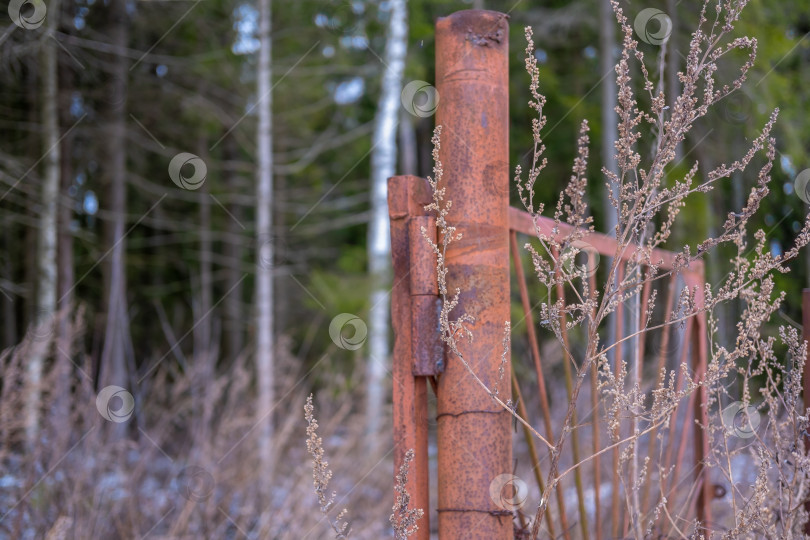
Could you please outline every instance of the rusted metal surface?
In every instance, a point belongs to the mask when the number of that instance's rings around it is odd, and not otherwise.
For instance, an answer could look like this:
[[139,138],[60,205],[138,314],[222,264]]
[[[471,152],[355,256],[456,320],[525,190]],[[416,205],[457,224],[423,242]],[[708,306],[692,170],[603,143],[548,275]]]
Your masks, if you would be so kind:
[[409,276],[410,282],[410,292],[412,296],[423,295],[438,296],[436,257],[425,236],[435,243],[437,239],[435,216],[412,216],[409,222],[409,238],[411,258],[411,263]]
[[[436,24],[436,71],[437,89],[441,99],[435,122],[442,127],[440,159],[443,163],[446,198],[453,203],[447,220],[464,236],[449,246],[446,259],[448,289],[462,291],[456,313],[465,313],[476,318],[470,327],[476,339],[459,343],[459,350],[479,378],[491,389],[497,382],[504,323],[509,320],[508,173],[508,24],[506,15],[492,11],[468,10],[439,19]],[[466,539],[507,540],[513,536],[512,513],[497,504],[490,495],[490,484],[499,475],[512,472],[510,415],[496,404],[468,373],[461,361],[449,353],[444,371],[438,381],[438,509],[439,535],[443,540]],[[504,395],[511,395],[511,379],[507,376],[498,384]]]
[[[450,244],[446,257],[448,291],[461,290],[460,303],[451,316],[472,315],[473,342],[459,341],[459,350],[477,375],[490,389],[497,382],[502,396],[514,394],[520,417],[530,419],[509,363],[504,367],[513,375],[499,379],[504,323],[510,316],[509,254],[511,246],[526,321],[529,349],[538,378],[537,391],[548,440],[556,439],[529,295],[515,233],[535,236],[535,228],[552,237],[553,220],[508,207],[508,17],[495,11],[460,11],[436,22],[436,81],[441,101],[436,120],[442,128],[440,159],[443,163],[445,198],[453,202],[448,220],[464,237]],[[414,506],[425,510],[416,538],[429,539],[427,383],[437,396],[438,500],[436,505],[440,539],[512,539],[512,512],[492,498],[490,487],[496,476],[512,473],[510,416],[493,402],[460,361],[442,345],[437,324],[441,306],[436,278],[435,256],[422,234],[436,239],[435,221],[423,208],[431,199],[429,184],[423,179],[405,175],[389,179],[389,206],[394,267],[392,313],[395,336],[393,370],[395,474],[409,449],[416,451],[407,488]],[[705,479],[702,461],[708,454],[708,441],[692,420],[707,423],[706,389],[698,389],[672,416],[663,466],[674,469],[669,478],[677,478],[690,441],[693,445],[697,489],[684,503],[704,523],[711,523],[710,505],[713,487]],[[618,448],[614,450],[612,520],[596,496],[596,524],[590,529],[584,520],[582,479],[575,469],[582,537],[595,530],[597,540],[612,528],[614,537],[629,527],[626,511],[619,503]],[[692,372],[698,379],[705,376],[708,358],[706,316],[701,313],[686,320],[681,362],[689,355]],[[703,305],[704,262],[696,260],[670,277],[664,323],[669,323],[679,274],[689,288],[698,287],[697,305]],[[568,525],[561,482],[556,482],[557,512],[549,510],[544,517],[551,531],[559,524],[566,539],[578,525]],[[583,240],[600,255],[616,256],[616,239],[600,233],[588,233]],[[592,367],[593,453],[601,451],[596,366]],[[674,269],[677,254],[654,249],[651,261],[665,271]],[[619,280],[637,251],[631,245],[620,253]],[[656,373],[665,365],[670,335],[664,328]],[[810,338],[810,290],[804,292],[805,339]],[[642,491],[642,511],[654,507],[648,478]],[[536,447],[529,445],[538,485],[544,490]],[[641,297],[640,315],[644,318],[650,299],[651,285],[645,284]],[[593,458],[595,494],[600,492],[600,458]],[[810,367],[805,370],[805,401],[810,407]],[[621,303],[617,308],[617,340],[623,338]],[[678,487],[672,479],[660,488],[670,496]],[[572,227],[559,223],[558,239],[571,233]],[[640,334],[637,345],[643,359],[646,335]],[[568,392],[573,375],[565,357]],[[592,294],[597,294],[594,274],[588,277]],[[685,381],[679,372],[675,391],[682,390]],[[687,428],[680,438],[674,435],[678,424]],[[574,434],[569,450],[580,450]],[[615,345],[616,358],[622,357],[622,344]],[[569,348],[568,337],[563,334],[564,348]],[[562,299],[564,287],[556,291]]]
[[411,260],[410,221],[413,216],[420,216],[424,214],[423,206],[430,200],[429,186],[424,179],[411,176],[400,176],[389,179],[388,196],[393,264],[392,315],[394,342],[392,365],[393,394],[394,476],[398,473],[408,449],[414,449],[414,456],[406,488],[411,496],[411,508],[422,508],[425,512],[424,516],[418,523],[419,529],[416,535],[417,540],[430,540],[429,511],[428,453],[427,384],[426,378],[413,376],[413,344],[412,323],[413,305],[411,293]]
[[441,308],[441,301],[438,295],[436,256],[425,236],[435,243],[437,239],[435,216],[412,216],[409,221],[410,265],[410,292],[412,299],[412,332],[413,374],[417,376],[436,376],[444,370],[444,347],[440,337],[439,316]]
[[434,376],[440,374],[444,369],[444,347],[440,337],[439,316],[441,309],[441,300],[438,296],[424,295],[412,296],[412,332],[413,376]]
[[[525,211],[512,207],[509,210],[509,227],[513,230],[534,237],[536,234],[532,215]],[[604,256],[614,256],[616,251],[616,238],[597,232],[592,232],[584,235],[583,240],[589,244],[600,254]],[[652,261],[656,263],[661,262],[659,268],[665,270],[672,270],[677,254],[659,249],[654,249],[651,255]],[[703,277],[704,262],[699,259],[691,262],[688,268],[681,269],[680,273],[685,276]],[[536,219],[540,232],[553,238],[554,219],[539,215]],[[570,224],[560,223],[557,238],[563,239],[575,229]],[[633,245],[629,245],[620,255],[622,260],[627,261],[639,250]]]

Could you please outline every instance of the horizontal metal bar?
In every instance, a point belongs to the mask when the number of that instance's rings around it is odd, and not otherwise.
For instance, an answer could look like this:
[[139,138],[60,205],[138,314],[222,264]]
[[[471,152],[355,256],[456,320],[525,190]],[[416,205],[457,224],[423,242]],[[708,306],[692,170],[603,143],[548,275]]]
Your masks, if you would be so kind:
[[[535,221],[540,232],[551,237],[555,236],[553,232],[555,225],[559,231],[555,237],[561,240],[574,231],[574,226],[561,222],[557,224],[553,219],[543,216],[534,217],[526,211],[510,206],[509,211],[509,229],[529,236],[536,237]],[[616,239],[603,233],[593,232],[586,232],[583,241],[591,246],[602,255],[612,257],[616,256],[617,246]],[[661,262],[660,267],[665,270],[671,270],[674,266],[677,253],[659,249],[653,249],[651,256],[653,262]],[[704,263],[700,260],[691,261],[688,268],[682,269],[681,273],[691,273],[701,277],[704,272]],[[635,254],[638,248],[631,244],[620,255],[622,260],[627,261]]]

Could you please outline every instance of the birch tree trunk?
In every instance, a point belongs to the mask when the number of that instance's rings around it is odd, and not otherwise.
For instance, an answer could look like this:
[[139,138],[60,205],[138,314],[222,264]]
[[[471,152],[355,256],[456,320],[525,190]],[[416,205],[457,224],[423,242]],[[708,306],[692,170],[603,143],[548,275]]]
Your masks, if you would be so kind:
[[[679,18],[677,15],[677,7],[679,2],[675,0],[667,0],[666,10],[671,22],[670,35],[665,46],[667,47],[666,75],[666,91],[667,103],[670,107],[670,111],[674,109],[675,102],[681,91],[681,84],[677,76],[680,65],[680,61],[678,45]],[[683,144],[678,144],[675,151],[676,153],[673,163],[678,163],[681,159],[683,155]]]
[[[616,44],[615,31],[616,21],[609,0],[599,0],[600,34],[600,72],[604,78],[601,85],[601,123],[602,127],[601,150],[604,168],[614,173],[618,173],[617,163],[614,157],[616,153],[615,142],[618,137],[618,119],[615,109],[617,105],[617,90],[614,69],[616,62]],[[604,195],[603,200],[604,223],[603,227],[606,234],[615,236],[615,228],[617,224],[617,212],[611,205],[608,197]],[[607,330],[608,334],[607,342],[615,339],[616,325],[615,313],[608,316]],[[611,190],[614,198],[618,199],[619,193],[619,187],[611,184]],[[607,354],[612,363],[614,354],[612,349]],[[605,257],[605,264],[610,265],[610,259]]]
[[366,364],[367,369],[366,422],[367,433],[374,449],[382,423],[385,398],[385,379],[389,364],[389,302],[388,287],[390,279],[390,263],[391,252],[387,202],[387,179],[394,175],[397,156],[397,126],[407,43],[407,21],[406,0],[391,0],[384,60],[384,70],[373,138],[373,149],[371,159],[371,216],[367,249],[372,290],[370,298],[369,327],[369,358]]
[[46,21],[46,34],[42,39],[42,115],[44,138],[44,172],[40,204],[41,208],[37,249],[37,286],[36,311],[33,323],[36,327],[32,333],[31,347],[27,367],[27,380],[29,388],[27,393],[26,418],[27,439],[30,445],[36,445],[39,433],[42,367],[52,340],[56,307],[57,271],[57,231],[61,157],[58,115],[58,82],[57,63],[58,53],[54,33],[57,29],[60,11],[59,0],[52,0],[49,5],[50,15]]
[[[615,17],[609,0],[598,0],[599,5],[600,59],[600,73],[603,77],[601,87],[601,125],[602,129],[601,146],[603,165],[609,171],[618,174],[618,166],[614,157],[616,153],[615,142],[618,138],[618,118],[615,109],[617,105],[617,89],[614,69],[616,61]],[[618,220],[617,211],[610,203],[606,193],[602,200],[604,216],[603,228],[605,233],[615,237]],[[616,341],[617,317],[615,312],[607,316],[607,334],[604,340],[607,344]],[[613,516],[611,528],[611,537],[618,537],[618,521],[614,515],[618,508],[616,498],[618,494],[614,491],[611,494],[611,512]],[[614,348],[607,352],[609,360],[614,367],[619,360]],[[619,198],[619,185],[609,184],[609,188],[615,199]],[[613,484],[615,490],[618,478],[617,472],[613,471]],[[612,258],[604,257],[604,263],[610,267],[613,263]],[[605,513],[596,520],[604,519]],[[612,463],[616,465],[616,454]],[[614,287],[618,284],[614,282]]]
[[262,485],[269,489],[274,459],[272,448],[273,424],[271,411],[274,403],[273,374],[274,360],[273,311],[273,238],[272,234],[273,182],[272,128],[271,57],[271,0],[259,0],[259,38],[260,42],[258,72],[258,113],[259,117],[257,137],[258,143],[257,149],[258,153],[256,227],[257,238],[256,253],[257,260],[256,269],[256,363],[258,378],[258,405],[257,409],[258,441],[262,470]]

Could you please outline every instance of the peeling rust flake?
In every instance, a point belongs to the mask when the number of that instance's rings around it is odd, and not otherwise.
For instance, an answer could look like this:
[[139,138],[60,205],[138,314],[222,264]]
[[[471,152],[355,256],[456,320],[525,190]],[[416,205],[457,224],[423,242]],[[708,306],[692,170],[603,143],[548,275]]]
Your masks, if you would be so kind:
[[492,43],[499,44],[503,41],[504,32],[500,29],[484,34],[477,34],[470,28],[467,33],[466,39],[477,46],[486,47]]

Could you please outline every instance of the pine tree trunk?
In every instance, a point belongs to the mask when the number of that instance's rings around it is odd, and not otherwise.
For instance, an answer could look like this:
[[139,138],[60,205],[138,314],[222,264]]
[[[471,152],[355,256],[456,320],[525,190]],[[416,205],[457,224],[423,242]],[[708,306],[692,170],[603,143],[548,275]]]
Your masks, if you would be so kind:
[[[131,348],[129,344],[130,339],[126,293],[126,256],[125,233],[127,212],[126,201],[126,111],[128,68],[128,60],[122,53],[128,42],[129,28],[125,2],[111,2],[108,9],[107,34],[117,54],[113,59],[107,90],[107,97],[110,104],[106,113],[105,154],[101,162],[104,169],[104,178],[108,185],[108,199],[106,204],[110,217],[105,223],[109,253],[105,267],[107,291],[106,297],[107,315],[99,372],[99,389],[112,384],[128,388],[126,355]],[[114,434],[122,437],[126,430],[126,423],[116,424]]]
[[[244,346],[244,327],[242,285],[240,284],[242,276],[243,239],[244,231],[244,220],[241,203],[227,204],[228,210],[231,214],[226,222],[226,240],[223,244],[223,251],[227,261],[225,291],[232,291],[223,299],[224,322],[224,350],[228,358],[232,363],[242,353]],[[236,145],[231,137],[227,137],[224,142],[223,154],[226,162],[233,163],[237,161],[238,155]],[[229,167],[227,174],[227,186],[240,186],[239,174]]]
[[[70,188],[73,183],[72,135],[68,134],[63,138],[61,145],[60,196],[61,200],[58,206],[58,290],[57,310],[60,316],[57,323],[55,361],[57,387],[52,416],[54,424],[63,428],[57,431],[61,437],[69,437],[72,431],[69,427],[71,419],[71,404],[70,395],[72,383],[72,350],[73,340],[71,318],[74,281],[73,237],[70,226],[73,212]],[[64,127],[71,122],[70,103],[75,86],[75,82],[69,56],[64,52],[59,67],[60,97],[60,122]],[[67,16],[72,14],[73,2],[68,0],[62,2],[62,15]]]
[[[197,439],[196,448],[203,451],[209,447],[210,427],[213,414],[212,403],[207,391],[212,387],[215,354],[212,334],[213,306],[211,198],[208,184],[204,183],[199,190],[199,232],[200,266],[199,273],[200,287],[193,334],[194,340],[194,366],[192,370],[196,383],[193,388],[198,426],[195,435]],[[205,139],[200,139],[197,153],[205,162],[209,161]]]
[[[12,296],[4,291],[0,290],[0,312],[3,319],[2,332],[2,341],[0,341],[0,348],[5,349],[14,346],[17,342],[17,315],[14,301]],[[3,245],[3,251],[9,256],[2,258],[2,271],[3,280],[13,284],[14,268],[12,262],[14,251],[13,246],[18,246],[19,242],[15,225],[13,222],[11,213],[4,210],[2,223]]]

